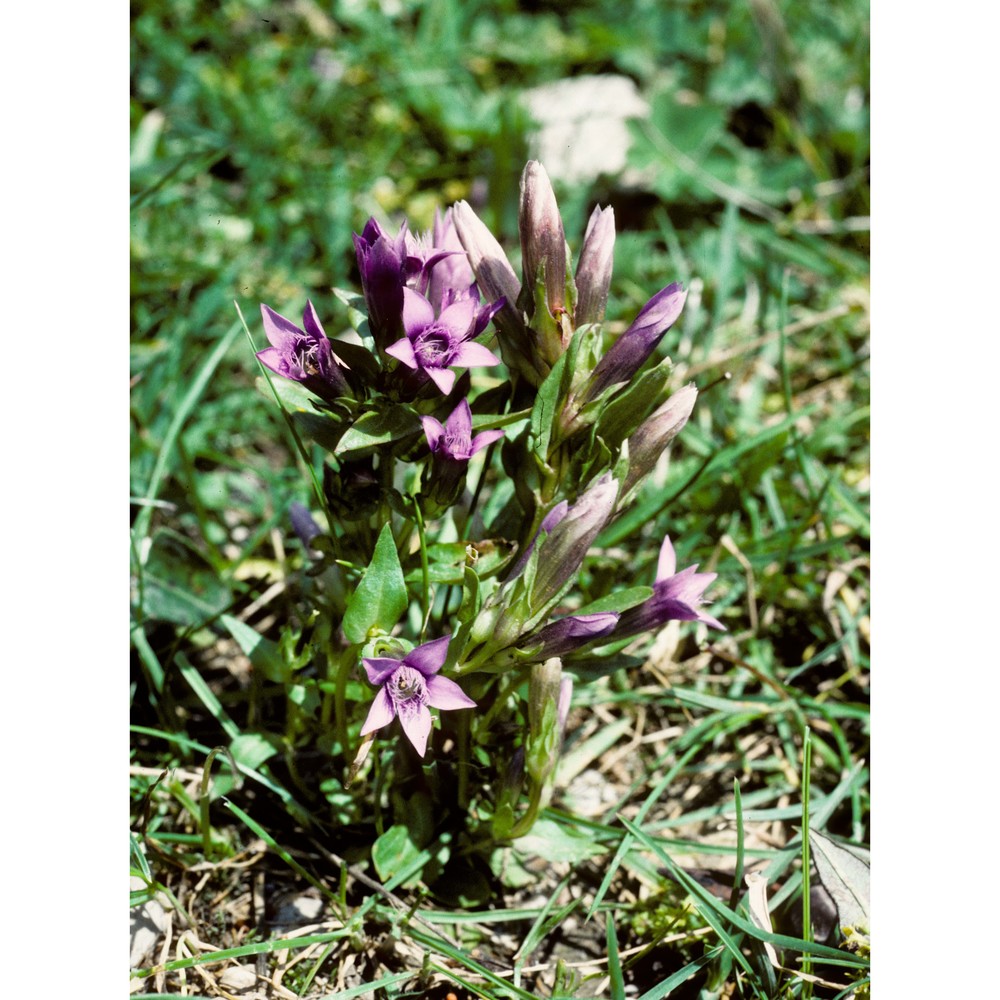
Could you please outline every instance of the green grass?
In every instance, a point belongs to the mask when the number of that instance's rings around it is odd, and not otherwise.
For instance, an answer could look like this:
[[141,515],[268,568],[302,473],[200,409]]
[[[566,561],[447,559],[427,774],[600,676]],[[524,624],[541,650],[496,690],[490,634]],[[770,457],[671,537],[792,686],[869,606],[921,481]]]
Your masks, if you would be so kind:
[[[868,193],[867,185],[867,5],[757,4],[691,3],[615,4],[405,3],[373,4],[144,3],[133,8],[132,191],[132,863],[154,895],[173,913],[174,943],[162,963],[139,971],[161,993],[202,990],[230,964],[264,963],[300,996],[473,996],[620,995],[631,984],[644,999],[714,995],[736,982],[742,996],[834,997],[865,972],[858,954],[803,931],[803,824],[856,844],[869,842]],[[566,782],[542,815],[544,838],[485,854],[458,829],[435,829],[389,878],[379,877],[371,851],[399,808],[372,783],[345,789],[336,762],[346,748],[331,724],[337,685],[310,667],[308,651],[320,647],[304,556],[286,521],[289,501],[309,502],[321,451],[306,441],[304,457],[272,396],[255,385],[259,373],[233,302],[260,346],[259,302],[292,316],[311,297],[332,333],[348,326],[332,287],[359,287],[350,238],[372,214],[424,228],[437,208],[470,197],[509,250],[516,245],[516,183],[528,151],[528,123],[514,101],[518,90],[575,74],[628,73],[651,103],[650,120],[635,126],[629,165],[645,172],[641,190],[607,178],[558,194],[574,250],[592,204],[613,204],[619,227],[608,319],[620,329],[655,290],[676,279],[692,289],[682,317],[659,348],[676,362],[671,384],[708,386],[670,458],[626,515],[600,537],[578,600],[581,606],[615,586],[651,584],[663,534],[678,540],[678,561],[720,574],[711,592],[725,635],[671,626],[614,670],[580,667],[563,763]],[[774,886],[771,935],[753,924],[735,872],[760,867]],[[325,902],[314,927],[273,929],[278,896],[310,887]],[[778,946],[784,969],[769,968],[762,943]],[[274,644],[253,647],[241,623]],[[691,874],[706,869],[721,897]],[[268,910],[251,915],[254,892]]]

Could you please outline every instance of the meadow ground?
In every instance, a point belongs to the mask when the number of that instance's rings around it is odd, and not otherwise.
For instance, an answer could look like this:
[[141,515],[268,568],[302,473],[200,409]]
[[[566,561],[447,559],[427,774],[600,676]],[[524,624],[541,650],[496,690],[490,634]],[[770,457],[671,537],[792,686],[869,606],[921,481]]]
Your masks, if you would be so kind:
[[[147,995],[317,997],[389,996],[865,997],[868,936],[842,930],[845,891],[862,897],[869,830],[868,13],[866,4],[633,3],[501,3],[223,3],[209,8],[190,1],[132,7],[132,721],[130,775],[134,920],[152,927],[133,960],[132,990]],[[598,599],[614,585],[651,585],[663,535],[682,538],[686,560],[719,575],[708,596],[725,633],[678,621],[634,643],[614,670],[579,664],[553,796],[529,835],[504,844],[475,840],[461,816],[430,816],[428,838],[393,842],[395,804],[374,776],[345,788],[347,751],[331,734],[328,679],[294,647],[311,626],[314,575],[287,515],[291,502],[309,503],[322,450],[301,451],[258,367],[236,306],[261,350],[260,302],[296,317],[311,298],[333,336],[349,328],[348,310],[330,289],[361,287],[351,236],[372,216],[426,230],[437,209],[468,199],[516,260],[518,178],[539,137],[520,94],[570,77],[616,75],[633,81],[644,109],[629,124],[630,147],[620,170],[567,181],[548,163],[574,252],[594,204],[613,205],[618,229],[607,326],[618,334],[652,294],[673,280],[690,290],[682,315],[657,350],[674,361],[670,386],[699,385],[697,409],[648,488],[598,539],[585,568],[584,599]],[[744,873],[766,874],[774,934],[761,929]],[[296,666],[270,673],[250,630]],[[371,692],[354,679],[347,693],[360,728]]]

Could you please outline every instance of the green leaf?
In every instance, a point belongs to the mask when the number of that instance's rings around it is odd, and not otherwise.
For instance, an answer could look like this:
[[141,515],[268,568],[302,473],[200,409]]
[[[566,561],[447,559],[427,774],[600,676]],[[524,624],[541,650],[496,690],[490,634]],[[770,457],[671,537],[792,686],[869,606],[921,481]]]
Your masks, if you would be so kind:
[[234,738],[230,744],[230,751],[237,764],[243,767],[255,770],[279,751],[276,743],[279,737],[253,733],[243,733]]
[[229,615],[223,615],[221,621],[243,652],[250,660],[255,670],[268,680],[281,683],[289,681],[291,672],[285,662],[278,644],[261,636],[251,627]]
[[597,433],[611,448],[617,448],[626,438],[630,437],[655,408],[665,402],[668,396],[665,390],[672,372],[672,363],[668,357],[650,370],[635,378],[609,402],[603,408],[597,420]]
[[372,859],[376,870],[381,880],[385,882],[398,873],[406,869],[420,855],[420,849],[412,842],[406,825],[396,824],[384,832],[375,842],[372,847]]
[[337,458],[352,459],[360,457],[376,449],[420,432],[422,427],[418,415],[411,407],[399,404],[380,411],[370,411],[362,415],[342,437],[336,450]]
[[653,589],[647,586],[636,586],[614,592],[592,602],[577,610],[574,614],[590,614],[602,612],[620,612],[636,606],[653,596]]
[[519,838],[513,842],[513,846],[519,855],[538,857],[551,862],[580,862],[596,855],[606,853],[608,849],[583,835],[572,831],[566,827],[550,819],[542,818],[537,821],[528,835]]
[[840,844],[814,830],[809,830],[809,837],[813,852],[813,857],[820,879],[836,904],[840,927],[848,926],[866,931],[870,929],[870,852],[857,846]]
[[376,626],[388,634],[408,606],[408,596],[390,524],[385,524],[379,536],[371,562],[347,606],[342,625],[344,633],[351,643],[360,644],[365,642],[371,629]]
[[142,612],[144,617],[167,621],[184,626],[199,626],[214,617],[231,603],[232,597],[228,588],[219,578],[212,564],[183,536],[169,529],[160,529],[154,536],[142,579]]

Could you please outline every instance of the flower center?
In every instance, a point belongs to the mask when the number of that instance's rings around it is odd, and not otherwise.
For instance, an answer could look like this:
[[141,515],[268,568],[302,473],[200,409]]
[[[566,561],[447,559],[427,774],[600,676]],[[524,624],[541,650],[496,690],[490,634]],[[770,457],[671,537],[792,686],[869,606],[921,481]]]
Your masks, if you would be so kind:
[[416,670],[410,667],[403,665],[396,670],[388,681],[389,694],[397,710],[405,708],[414,708],[427,702],[426,683],[424,677]]
[[421,366],[425,368],[445,368],[453,352],[451,338],[439,329],[432,326],[418,334],[414,343],[414,351]]
[[314,376],[321,374],[318,353],[318,344],[310,339],[299,337],[292,349],[292,354],[296,362],[307,375]]
[[468,460],[471,456],[471,435],[446,427],[444,438],[444,452],[453,459]]

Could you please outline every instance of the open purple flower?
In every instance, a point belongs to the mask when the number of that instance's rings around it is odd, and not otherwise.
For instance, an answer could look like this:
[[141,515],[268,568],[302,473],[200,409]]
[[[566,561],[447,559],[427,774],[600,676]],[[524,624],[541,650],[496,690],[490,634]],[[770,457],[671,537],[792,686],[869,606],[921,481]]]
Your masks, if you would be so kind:
[[676,556],[668,535],[662,545],[659,557],[653,596],[638,606],[622,612],[613,636],[620,638],[656,628],[671,620],[700,621],[716,628],[726,631],[724,624],[698,608],[703,602],[703,593],[716,578],[716,573],[697,573],[697,563],[676,573]]
[[284,377],[304,384],[309,390],[326,399],[351,395],[343,373],[335,358],[330,344],[313,305],[308,301],[303,316],[304,330],[262,303],[261,310],[265,332],[271,346],[257,353],[257,357],[267,368]]
[[470,406],[467,400],[463,399],[443,424],[433,417],[424,415],[421,419],[431,452],[440,457],[451,461],[465,463],[469,461],[474,454],[503,436],[503,430],[497,429],[484,431],[472,438],[472,419]]
[[446,660],[450,636],[445,636],[415,648],[401,660],[383,657],[363,659],[364,668],[371,683],[380,687],[361,732],[362,737],[388,725],[398,716],[404,732],[418,754],[424,756],[432,724],[429,707],[450,710],[475,707],[475,702],[466,696],[457,683],[437,675]]
[[469,339],[475,336],[479,311],[478,302],[471,298],[463,298],[449,305],[437,316],[430,301],[422,295],[409,288],[403,288],[403,315],[404,337],[386,348],[386,353],[396,358],[408,367],[427,376],[446,395],[452,391],[456,377],[449,367],[494,366],[501,360],[485,347]]

